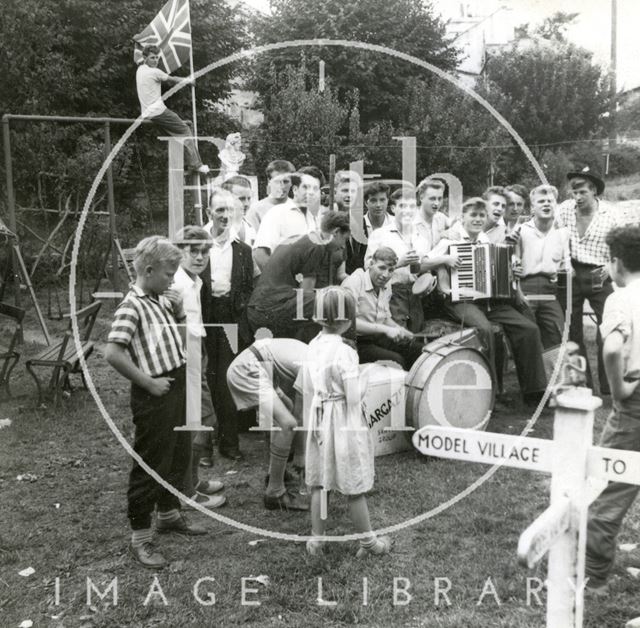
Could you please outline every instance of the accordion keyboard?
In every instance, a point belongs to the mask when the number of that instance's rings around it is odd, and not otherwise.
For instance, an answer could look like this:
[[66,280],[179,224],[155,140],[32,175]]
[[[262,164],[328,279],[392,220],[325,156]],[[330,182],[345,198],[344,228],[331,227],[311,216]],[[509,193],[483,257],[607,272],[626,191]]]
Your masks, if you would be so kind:
[[452,291],[451,295],[454,302],[473,298],[474,286],[474,258],[473,245],[469,244],[459,244],[450,246],[450,251],[452,255],[456,255],[460,261],[459,268],[451,270],[451,287]]

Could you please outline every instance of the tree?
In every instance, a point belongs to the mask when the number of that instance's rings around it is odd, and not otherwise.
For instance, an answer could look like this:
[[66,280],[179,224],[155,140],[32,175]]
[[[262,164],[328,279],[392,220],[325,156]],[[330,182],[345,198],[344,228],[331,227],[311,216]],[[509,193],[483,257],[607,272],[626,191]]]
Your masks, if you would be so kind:
[[[457,58],[456,50],[445,40],[444,23],[434,14],[431,5],[426,5],[420,0],[362,0],[346,3],[341,0],[271,0],[272,16],[256,16],[252,28],[257,44],[264,44],[292,40],[324,38],[350,40],[383,45],[415,56],[446,70],[454,70]],[[343,98],[355,88],[360,95],[362,125],[365,130],[383,120],[397,121],[401,114],[397,98],[416,77],[428,77],[428,73],[415,65],[382,54],[348,48],[319,46],[305,49],[308,68],[317,68],[319,60],[325,60],[327,74],[332,80],[339,97]],[[263,95],[266,110],[270,107],[271,75],[266,69],[271,63],[281,70],[287,65],[296,65],[300,59],[300,49],[290,49],[262,55],[256,60],[253,87]]]
[[[86,115],[137,116],[139,108],[135,87],[135,71],[132,36],[146,27],[162,7],[162,0],[112,0],[106,3],[99,0],[22,0],[6,3],[0,16],[0,36],[3,42],[3,54],[0,58],[0,71],[6,85],[12,86],[0,92],[0,110],[13,112],[67,115]],[[193,50],[196,69],[240,49],[246,40],[246,27],[224,0],[191,0]],[[201,98],[216,98],[225,94],[228,89],[227,80],[234,70],[228,66],[198,81],[198,91]],[[188,75],[188,68],[181,68],[176,74]]]
[[265,112],[264,121],[259,130],[250,136],[251,151],[255,154],[259,172],[263,171],[267,163],[275,158],[291,160],[297,167],[307,165],[315,165],[326,171],[326,162],[330,153],[335,153],[343,138],[339,133],[346,123],[349,113],[348,107],[340,103],[330,84],[321,93],[304,63],[297,67],[287,66],[285,70],[273,76],[273,90],[270,97],[270,107]]
[[[486,187],[490,163],[494,154],[492,146],[509,144],[509,135],[493,116],[471,97],[457,88],[440,80],[432,85],[417,81],[407,95],[405,109],[406,115],[403,121],[402,135],[416,135],[417,149],[417,167],[419,176],[437,172],[448,172],[461,179],[466,195],[479,194]],[[481,86],[475,90],[485,96]]]
[[551,43],[539,40],[527,45],[517,42],[513,46],[488,59],[486,69],[490,100],[512,125],[538,158],[546,148],[596,137],[602,130],[601,112],[605,110],[607,95],[607,82],[600,68],[593,64],[591,53],[572,44],[555,41]]
[[[0,15],[0,37],[3,43],[0,58],[0,75],[6,88],[0,91],[0,112],[33,114],[125,117],[136,118],[140,113],[135,84],[132,37],[146,27],[160,10],[164,0],[23,0],[6,3]],[[14,123],[14,174],[23,204],[56,206],[56,199],[38,198],[33,173],[47,173],[48,179],[56,181],[56,193],[87,189],[95,172],[95,164],[102,161],[102,129],[95,125],[31,125]],[[195,69],[240,49],[247,38],[245,18],[233,10],[225,0],[190,0]],[[166,177],[166,145],[151,137],[148,143],[143,140],[152,134],[142,127],[136,134],[140,154],[134,158],[134,165],[139,161],[150,188],[163,190]],[[198,79],[197,92],[200,103],[206,99],[216,99],[228,93],[228,79],[237,69],[227,66]],[[221,115],[199,106],[200,133],[213,133],[219,131]],[[187,88],[171,98],[171,107],[186,119],[191,119],[190,93]],[[112,129],[113,141],[125,127],[118,126]],[[175,74],[188,75],[189,67],[182,67]],[[129,168],[129,174],[137,172],[138,168]]]

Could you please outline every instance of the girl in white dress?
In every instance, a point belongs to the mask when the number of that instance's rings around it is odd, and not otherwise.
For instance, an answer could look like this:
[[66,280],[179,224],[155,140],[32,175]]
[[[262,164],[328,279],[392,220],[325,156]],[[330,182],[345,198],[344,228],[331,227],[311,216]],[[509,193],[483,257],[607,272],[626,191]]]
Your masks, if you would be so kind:
[[362,415],[358,355],[342,338],[355,319],[356,305],[351,293],[339,287],[332,287],[317,292],[314,320],[324,328],[309,344],[308,358],[302,371],[305,387],[313,396],[309,413],[306,417],[307,437],[305,470],[307,483],[311,491],[311,517],[313,538],[307,542],[307,551],[311,554],[322,552],[326,523],[325,506],[329,491],[336,490],[348,497],[350,517],[357,533],[364,533],[357,556],[388,553],[391,543],[387,537],[378,538],[372,533],[365,493],[372,489],[374,477],[374,445],[371,433]]

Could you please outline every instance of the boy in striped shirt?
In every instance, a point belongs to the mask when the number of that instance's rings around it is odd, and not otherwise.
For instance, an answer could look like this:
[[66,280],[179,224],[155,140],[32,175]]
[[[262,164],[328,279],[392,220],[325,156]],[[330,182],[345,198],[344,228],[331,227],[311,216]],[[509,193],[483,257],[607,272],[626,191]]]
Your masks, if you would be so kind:
[[[180,298],[173,292],[164,294],[171,284],[182,257],[181,251],[167,239],[159,236],[152,236],[142,240],[136,247],[134,262],[137,279],[115,313],[106,350],[106,359],[115,370],[131,381],[131,403],[135,433],[133,450],[154,474],[180,491],[191,454],[191,434],[187,431],[174,431],[174,428],[185,424],[186,407],[185,388],[185,356],[182,340],[176,323],[183,323],[186,318]],[[167,562],[152,543],[151,517],[155,507],[158,511],[156,528],[159,533],[175,532],[192,535],[206,534],[206,529],[189,523],[181,513],[179,499],[162,486],[134,460],[129,479],[128,497],[128,516],[132,530],[131,551],[134,558],[145,567],[157,569],[164,567]]]

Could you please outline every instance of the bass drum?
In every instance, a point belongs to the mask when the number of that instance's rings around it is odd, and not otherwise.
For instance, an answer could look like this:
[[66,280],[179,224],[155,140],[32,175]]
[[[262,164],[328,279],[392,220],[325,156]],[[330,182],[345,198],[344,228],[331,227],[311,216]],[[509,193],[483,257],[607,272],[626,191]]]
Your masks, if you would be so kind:
[[414,364],[406,379],[406,410],[407,424],[417,429],[429,425],[475,429],[484,429],[489,421],[495,402],[495,391],[492,372],[488,360],[478,349],[473,347],[472,337],[465,338],[466,343],[459,345],[460,335],[456,333],[441,338],[428,344],[423,353]]

